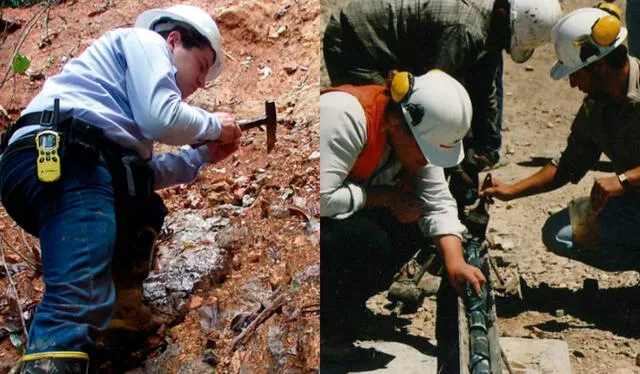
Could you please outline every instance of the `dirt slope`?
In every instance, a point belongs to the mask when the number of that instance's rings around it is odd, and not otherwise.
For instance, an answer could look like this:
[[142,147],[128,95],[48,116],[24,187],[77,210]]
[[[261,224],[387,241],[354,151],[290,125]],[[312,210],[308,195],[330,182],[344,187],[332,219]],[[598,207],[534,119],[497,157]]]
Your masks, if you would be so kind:
[[[318,364],[318,329],[319,281],[317,276],[299,286],[292,301],[261,325],[246,344],[234,352],[230,349],[231,340],[238,334],[229,330],[232,315],[221,314],[220,331],[207,335],[200,327],[199,307],[215,305],[220,311],[233,309],[239,301],[238,290],[249,279],[256,277],[266,278],[272,289],[292,287],[292,276],[319,264],[317,221],[319,216],[318,189],[318,81],[320,60],[319,51],[319,3],[313,0],[282,1],[232,0],[215,1],[193,0],[187,3],[200,6],[215,17],[223,37],[225,69],[221,77],[189,98],[189,102],[212,111],[229,111],[239,119],[252,119],[264,115],[264,100],[275,100],[278,108],[278,142],[273,152],[266,154],[265,133],[254,130],[244,136],[243,145],[233,158],[206,168],[194,183],[168,188],[161,193],[172,214],[183,208],[195,209],[208,218],[212,209],[227,199],[239,205],[237,181],[261,173],[268,173],[268,181],[244,214],[232,218],[232,224],[249,229],[233,250],[233,270],[224,282],[212,289],[200,288],[190,304],[191,310],[180,324],[160,329],[147,343],[159,347],[141,359],[152,359],[160,354],[166,342],[173,342],[182,349],[178,364],[198,360],[206,348],[210,348],[219,362],[214,370],[221,373],[236,372],[266,373],[278,370],[314,371]],[[14,119],[44,83],[43,78],[57,73],[69,57],[76,56],[105,31],[117,27],[130,25],[138,14],[146,9],[169,6],[178,2],[144,0],[140,1],[126,0],[99,2],[80,0],[53,5],[36,19],[19,50],[31,60],[30,77],[22,75],[10,78],[0,90],[0,104],[10,117],[0,114],[0,128],[4,129],[9,119]],[[34,255],[30,249],[37,241],[27,236],[28,246],[21,238],[21,232],[4,211],[0,209],[1,244],[17,285],[22,308],[31,311],[43,292],[42,275],[16,253],[33,263]],[[1,35],[0,70],[4,73],[13,51],[30,21],[42,8],[36,6],[24,9],[3,9],[3,17],[22,19],[22,27],[14,32]],[[4,269],[0,271],[0,326],[19,323]],[[20,358],[20,352],[11,345],[8,335],[0,339],[0,370]],[[287,360],[276,362],[268,333],[274,329],[280,331]],[[209,197],[207,190],[216,181],[229,181],[218,199]],[[295,212],[276,217],[269,214],[275,207]],[[278,260],[269,259],[268,252],[278,251]],[[159,145],[159,152],[168,149]],[[171,222],[171,213],[165,222]]]

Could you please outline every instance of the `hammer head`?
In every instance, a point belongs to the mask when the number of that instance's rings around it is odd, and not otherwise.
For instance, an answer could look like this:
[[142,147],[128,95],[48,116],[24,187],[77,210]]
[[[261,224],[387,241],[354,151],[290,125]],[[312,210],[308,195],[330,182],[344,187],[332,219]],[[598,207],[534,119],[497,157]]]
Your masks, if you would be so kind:
[[275,102],[271,101],[267,101],[265,104],[267,135],[267,152],[269,152],[274,148],[276,140],[276,130],[277,124],[276,109]]

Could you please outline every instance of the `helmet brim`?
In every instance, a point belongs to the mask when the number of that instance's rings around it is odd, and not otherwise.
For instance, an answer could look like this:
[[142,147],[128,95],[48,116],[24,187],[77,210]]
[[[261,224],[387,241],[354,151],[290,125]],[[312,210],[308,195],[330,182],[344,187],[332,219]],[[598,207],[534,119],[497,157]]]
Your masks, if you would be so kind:
[[444,168],[452,167],[457,165],[464,159],[464,151],[462,142],[461,141],[450,148],[445,148],[441,145],[426,144],[418,142],[421,150],[429,162],[434,165]]
[[[419,133],[414,126],[408,126],[417,142],[422,153],[431,164],[445,168],[452,167],[459,164],[464,157],[464,153],[462,141],[458,142],[452,146],[437,144],[433,144],[425,139],[423,134]],[[407,110],[402,106],[402,112],[407,123],[411,123],[411,117]]]
[[599,58],[594,60],[585,62],[579,65],[571,67],[565,65],[561,62],[557,60],[550,70],[550,74],[551,78],[555,80],[559,80],[576,71],[584,67],[601,59],[610,53],[620,45],[624,42],[628,34],[628,30],[624,27],[622,27],[614,44],[606,49]]
[[513,45],[510,51],[510,56],[512,60],[516,63],[523,63],[529,60],[531,57],[535,49],[522,49],[514,48]]
[[187,18],[181,16],[163,9],[152,9],[144,12],[138,16],[133,27],[139,28],[150,29],[156,22],[162,18],[167,18],[182,22],[192,26],[209,41],[211,47],[216,54],[214,63],[210,68],[206,76],[207,81],[213,80],[219,75],[223,68],[223,56],[214,45],[214,43],[210,38],[207,32],[196,25],[192,24]]
[[559,80],[572,73],[580,69],[586,65],[586,64],[575,67],[570,67],[566,66],[559,61],[556,62],[552,67],[550,71],[550,75],[553,80]]

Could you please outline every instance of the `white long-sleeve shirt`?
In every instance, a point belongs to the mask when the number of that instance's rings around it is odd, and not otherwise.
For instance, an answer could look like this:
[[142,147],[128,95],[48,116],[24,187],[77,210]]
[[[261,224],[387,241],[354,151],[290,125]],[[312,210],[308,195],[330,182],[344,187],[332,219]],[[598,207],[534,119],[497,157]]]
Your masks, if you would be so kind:
[[[378,185],[395,185],[402,167],[399,161],[394,157],[390,146],[386,147],[384,154],[372,177],[363,183],[357,183],[349,178],[349,173],[367,143],[366,118],[363,108],[355,97],[347,93],[333,91],[320,96],[320,143],[321,147],[320,170],[320,188],[321,216],[342,219],[348,217],[365,206],[366,200],[366,187]],[[456,203],[449,191],[443,168],[428,164],[412,179],[413,193],[420,203],[421,217],[418,223],[420,228],[425,236],[454,235],[461,238],[467,228],[458,220]]]
[[[136,28],[124,28],[107,32],[80,55],[67,63],[61,73],[48,79],[40,92],[21,114],[53,109],[54,98],[60,98],[60,112],[72,110],[73,116],[101,127],[107,137],[124,147],[136,151],[143,159],[147,159],[155,174],[156,189],[194,180],[201,167],[209,161],[209,154],[206,146],[182,151],[178,153],[153,156],[153,142],[156,141],[170,145],[184,145],[214,141],[219,137],[221,130],[220,123],[211,113],[183,102],[175,79],[176,70],[166,41],[157,33],[149,30]],[[12,140],[39,127],[28,126],[17,131]]]

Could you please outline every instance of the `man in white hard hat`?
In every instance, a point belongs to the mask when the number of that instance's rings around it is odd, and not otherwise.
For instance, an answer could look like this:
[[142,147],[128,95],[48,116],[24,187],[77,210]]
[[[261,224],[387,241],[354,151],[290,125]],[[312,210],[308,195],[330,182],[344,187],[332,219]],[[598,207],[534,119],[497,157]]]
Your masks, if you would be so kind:
[[561,255],[578,259],[591,265],[609,270],[637,269],[640,225],[640,154],[638,150],[640,139],[640,61],[628,55],[624,42],[627,32],[615,15],[596,8],[586,8],[576,10],[562,18],[551,32],[558,60],[551,70],[551,77],[557,80],[568,76],[570,84],[587,94],[573,123],[566,148],[548,164],[534,174],[513,184],[507,184],[495,179],[494,186],[485,189],[479,194],[509,200],[554,190],[570,182],[577,184],[596,163],[603,152],[611,161],[614,175],[596,179],[590,193],[590,208],[585,214],[595,216],[595,223],[588,235],[581,235],[578,229],[578,215],[571,221],[568,208],[554,214],[547,220],[542,230],[542,239],[547,248]]
[[321,303],[321,364],[324,370],[332,358],[326,348],[349,346],[366,314],[365,303],[368,297],[389,286],[395,271],[419,249],[432,242],[442,256],[450,283],[458,291],[467,280],[477,292],[486,279],[480,270],[465,263],[462,253],[461,239],[466,230],[457,217],[456,204],[447,186],[443,169],[458,164],[463,157],[462,139],[470,127],[472,108],[468,94],[461,84],[443,71],[434,70],[416,78],[405,72],[395,74],[388,87],[377,85],[356,86],[344,85],[324,91],[320,98],[320,126],[321,152],[320,169],[322,298]]
[[[337,16],[332,16],[328,22],[323,39],[323,52],[331,85],[350,84],[383,84],[388,71],[395,69],[408,71],[418,76],[434,68],[445,71],[463,84],[470,94],[474,109],[474,116],[470,133],[465,140],[466,158],[452,175],[452,188],[457,201],[470,203],[464,191],[477,185],[477,171],[498,162],[501,140],[498,105],[496,98],[496,77],[502,63],[502,51],[506,50],[515,62],[522,63],[530,58],[535,48],[550,41],[550,30],[562,14],[558,0],[471,0],[467,1],[429,0],[406,1],[398,0],[371,1],[367,0],[351,0]],[[460,178],[468,183],[463,190],[456,190]],[[476,182],[470,183],[469,176]]]
[[[40,239],[46,290],[32,322],[19,373],[86,373],[89,365],[89,355],[98,334],[106,328],[114,312],[116,299],[112,273],[115,244],[126,246],[125,252],[132,256],[140,256],[126,239],[138,237],[145,229],[153,237],[159,230],[167,212],[162,200],[154,191],[172,185],[192,181],[204,165],[222,160],[238,149],[240,130],[229,113],[210,113],[181,101],[221,73],[223,63],[220,34],[214,20],[203,10],[193,6],[177,5],[169,8],[146,11],[138,17],[135,28],[122,28],[107,32],[80,55],[67,63],[61,73],[48,79],[41,90],[2,137],[0,171],[0,192],[5,209],[20,226]],[[196,148],[153,156],[153,145],[155,141],[171,145],[206,144]]]

